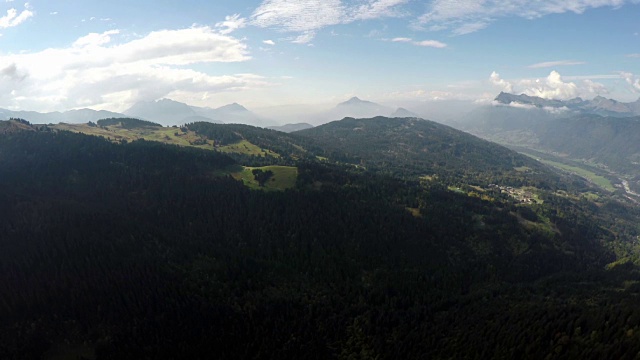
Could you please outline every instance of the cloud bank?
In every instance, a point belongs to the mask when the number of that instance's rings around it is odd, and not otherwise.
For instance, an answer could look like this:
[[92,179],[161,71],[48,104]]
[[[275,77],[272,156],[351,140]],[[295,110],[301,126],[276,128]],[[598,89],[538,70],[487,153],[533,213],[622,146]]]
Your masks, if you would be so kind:
[[552,71],[546,78],[526,79],[521,79],[509,81],[501,78],[499,74],[494,71],[490,76],[489,81],[493,86],[505,92],[519,94],[525,94],[531,96],[535,96],[546,99],[567,100],[579,97],[591,98],[597,95],[602,95],[610,93],[605,85],[593,81],[587,78],[577,82],[567,81],[556,71]]
[[119,35],[118,29],[100,33],[91,33],[79,38],[68,47],[48,49],[32,53],[0,55],[0,107],[45,111],[89,106],[100,109],[124,110],[134,102],[164,97],[203,98],[206,94],[263,87],[267,85],[266,79],[254,74],[242,74],[215,76],[182,67],[188,65],[227,62],[241,62],[250,59],[246,43],[229,35],[228,31],[233,25],[214,28],[203,26],[184,29],[155,31],[133,41],[114,43]]
[[534,69],[541,68],[547,68],[561,66],[565,66],[582,65],[587,63],[583,61],[567,60],[561,60],[559,61],[554,61],[542,62],[530,65],[527,67],[530,68]]
[[426,47],[443,48],[447,47],[447,44],[441,42],[436,40],[430,40],[414,41],[413,39],[409,38],[401,37],[397,37],[399,38],[394,38],[390,41],[395,42],[410,43],[416,46]]

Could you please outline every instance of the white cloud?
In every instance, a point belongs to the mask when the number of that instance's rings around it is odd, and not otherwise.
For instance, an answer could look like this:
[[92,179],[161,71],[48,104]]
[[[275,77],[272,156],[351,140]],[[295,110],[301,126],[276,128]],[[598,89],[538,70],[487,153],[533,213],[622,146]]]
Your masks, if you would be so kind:
[[405,14],[397,7],[408,2],[408,0],[368,0],[365,4],[357,5],[350,9],[347,17],[353,21],[358,20],[363,20],[374,19],[384,17],[395,17],[402,16]]
[[275,42],[272,40],[264,40],[263,43],[264,44],[273,46],[274,44],[275,46]]
[[542,1],[520,0],[434,0],[429,7],[429,11],[420,17],[417,25],[421,27],[427,26],[431,30],[439,30],[450,29],[454,35],[468,34],[483,29],[499,18],[514,16],[532,19],[554,14],[569,12],[580,14],[591,8],[608,7],[618,8],[629,3],[638,4],[640,0],[552,0]]
[[583,96],[586,92],[587,93],[591,95],[600,95],[609,94],[609,91],[607,87],[603,84],[595,82],[589,79],[586,79],[582,81],[582,85],[581,87]]
[[561,66],[565,66],[582,65],[586,63],[582,61],[568,60],[561,60],[559,61],[554,61],[542,62],[534,64],[528,66],[528,68],[536,69],[537,68],[545,68]]
[[[485,28],[489,25],[488,21],[475,21],[477,22],[472,22],[461,25],[452,31],[454,35],[463,35],[475,32],[481,30]],[[446,26],[441,26],[440,30],[446,29]],[[433,26],[432,29],[436,29]]]
[[367,20],[385,17],[394,17],[406,15],[398,8],[410,0],[365,0],[353,1],[331,0],[263,0],[262,4],[252,13],[250,23],[255,26],[274,29],[285,32],[297,32],[303,34],[295,38],[294,43],[309,43],[318,30],[328,26],[350,23],[361,20]]
[[430,40],[414,41],[413,39],[404,37],[399,37],[391,39],[391,43],[392,42],[410,43],[416,46],[426,47],[443,48],[447,47],[447,44],[441,42],[436,40]]
[[73,47],[96,46],[104,45],[111,41],[111,36],[109,35],[114,35],[119,34],[119,30],[112,30],[100,34],[96,33],[91,33],[85,36],[78,39],[73,43]]
[[637,92],[640,91],[640,77],[634,75],[634,74],[627,72],[620,72],[620,76],[631,86],[633,92]]
[[561,107],[543,107],[543,111],[544,110],[552,114],[553,114],[557,115],[566,113],[571,112],[571,111],[572,110],[565,106]]
[[315,32],[311,31],[308,31],[294,38],[291,42],[297,44],[307,44],[311,41],[312,41],[315,36]]
[[119,32],[114,30],[99,34],[89,34],[78,39],[70,46],[63,48],[47,49],[40,52],[0,55],[0,107],[18,108],[45,111],[87,106],[117,110],[123,110],[135,101],[171,97],[178,100],[180,96],[202,97],[202,92],[214,93],[259,88],[268,85],[263,77],[251,74],[243,74],[216,76],[180,67],[186,65],[221,62],[238,62],[250,59],[246,45],[240,40],[208,27],[194,27],[186,29],[156,31],[134,40],[113,45]]
[[280,0],[266,0],[251,14],[251,23],[256,26],[267,28],[275,28],[282,31],[299,32],[308,32],[332,25],[340,24],[346,11],[345,7],[340,0],[300,0],[296,1]]
[[626,55],[626,57],[633,58],[640,58],[640,53],[636,53],[634,54],[630,54]]
[[[518,94],[524,94],[549,99],[567,100],[578,97],[590,98],[596,95],[602,95],[610,93],[606,86],[600,83],[593,81],[598,75],[589,78],[580,76],[572,77],[580,82],[567,81],[556,71],[552,71],[546,78],[520,79],[508,81],[501,78],[499,74],[495,72],[491,74],[489,80],[491,84],[503,91]],[[620,76],[615,77],[620,79]]]
[[524,104],[515,102],[511,102],[508,104],[503,103],[494,100],[490,102],[492,106],[501,107],[510,107],[528,110],[531,110],[536,108],[536,106],[531,104]]
[[577,97],[579,93],[578,86],[572,82],[565,82],[557,71],[552,71],[547,78],[530,80],[520,80],[518,86],[523,88],[523,93],[532,96],[536,96],[547,99],[558,99],[565,100]]
[[490,76],[490,82],[495,86],[501,88],[501,92],[502,91],[510,93],[513,91],[513,85],[509,82],[501,78],[499,74],[498,73],[494,71]]
[[425,47],[444,48],[447,46],[447,45],[441,42],[434,40],[426,40],[422,41],[418,41],[413,43],[415,45]]
[[231,33],[236,30],[246,27],[247,23],[245,18],[241,18],[239,14],[234,14],[236,15],[226,16],[224,21],[216,24],[215,26],[221,34],[226,35]]
[[25,8],[22,12],[18,13],[18,11],[14,8],[8,9],[5,16],[0,17],[0,28],[6,29],[7,28],[14,27],[22,23],[33,16],[35,15],[31,10],[29,3],[25,3]]

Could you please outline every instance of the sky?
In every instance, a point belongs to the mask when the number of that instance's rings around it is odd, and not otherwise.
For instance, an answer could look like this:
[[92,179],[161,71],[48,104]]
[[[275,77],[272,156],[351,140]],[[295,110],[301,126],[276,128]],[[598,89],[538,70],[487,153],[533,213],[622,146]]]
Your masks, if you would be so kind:
[[33,0],[27,3],[14,0],[0,0],[0,108],[15,110],[54,111],[87,108],[123,111],[137,102],[167,98],[198,106],[216,107],[235,102],[252,109],[299,104],[335,104],[354,96],[385,104],[462,100],[480,104],[489,102],[501,91],[558,99],[606,97],[622,101],[636,101],[640,96],[640,0],[302,0],[151,0],[122,1]]

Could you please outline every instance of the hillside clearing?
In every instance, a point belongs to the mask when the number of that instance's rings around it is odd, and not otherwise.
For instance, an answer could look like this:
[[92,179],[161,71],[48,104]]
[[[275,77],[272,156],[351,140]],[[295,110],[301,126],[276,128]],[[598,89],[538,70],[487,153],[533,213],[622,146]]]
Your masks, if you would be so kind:
[[[241,180],[248,187],[255,190],[274,191],[283,191],[294,187],[296,183],[298,172],[297,167],[281,166],[267,166],[263,167],[243,167],[236,172],[230,174],[237,180]],[[252,170],[257,169],[264,171],[269,171],[273,172],[273,176],[262,186],[260,186],[257,180],[255,180]]]

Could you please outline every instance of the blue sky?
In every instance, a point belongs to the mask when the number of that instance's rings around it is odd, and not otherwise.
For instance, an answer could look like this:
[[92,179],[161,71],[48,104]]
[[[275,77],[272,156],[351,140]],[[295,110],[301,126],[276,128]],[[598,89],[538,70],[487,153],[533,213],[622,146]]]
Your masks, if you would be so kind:
[[153,1],[33,0],[28,3],[0,0],[0,104],[2,108],[48,111],[86,107],[122,111],[138,101],[168,98],[194,105],[216,107],[237,101],[250,108],[295,104],[334,104],[355,96],[387,104],[452,100],[488,102],[501,91],[564,99],[576,97],[590,98],[600,95],[624,101],[635,101],[640,95],[640,0],[487,0],[481,1],[459,0],[315,0]]

